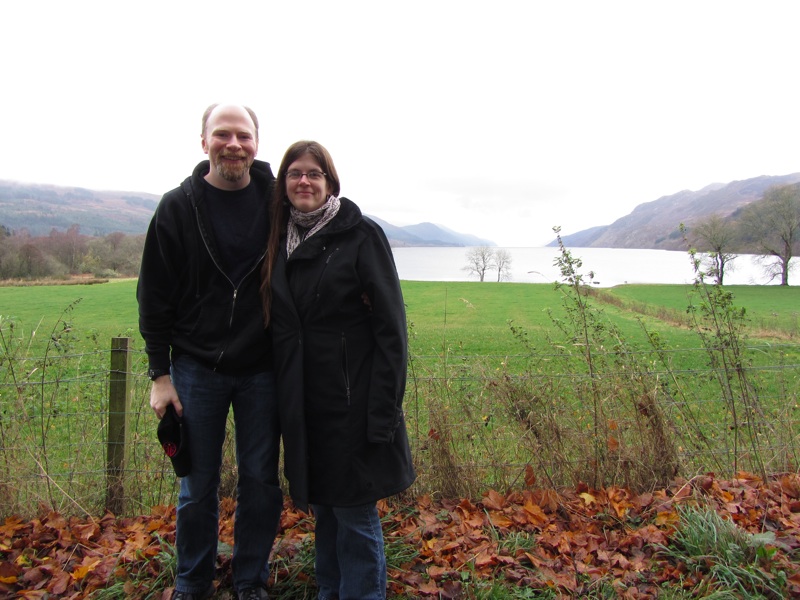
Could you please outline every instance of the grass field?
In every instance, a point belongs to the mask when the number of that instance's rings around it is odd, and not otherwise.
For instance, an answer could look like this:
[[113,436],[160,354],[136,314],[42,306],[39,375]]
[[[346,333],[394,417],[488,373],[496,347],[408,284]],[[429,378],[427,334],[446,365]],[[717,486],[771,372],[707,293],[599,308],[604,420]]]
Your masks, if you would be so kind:
[[[734,472],[744,465],[779,470],[800,463],[800,418],[796,391],[800,388],[800,348],[797,344],[795,307],[800,306],[800,288],[737,286],[728,290],[750,318],[745,337],[724,338],[719,348],[706,349],[698,332],[685,324],[686,306],[700,302],[689,286],[625,285],[585,297],[589,307],[578,310],[571,288],[556,289],[550,284],[403,281],[410,333],[411,370],[405,404],[409,431],[419,475],[417,491],[467,497],[489,486],[513,487],[531,464],[554,486],[590,479],[586,464],[605,467],[604,482],[662,482],[675,472]],[[102,503],[103,488],[92,478],[103,469],[108,350],[113,336],[131,337],[133,350],[132,463],[142,507],[157,503],[163,490],[175,492],[168,466],[153,439],[154,418],[147,405],[149,385],[142,341],[137,331],[136,280],[114,280],[104,284],[0,287],[0,405],[14,418],[0,422],[0,432],[22,466],[34,454],[39,463],[17,482],[9,451],[3,455],[15,490],[28,489],[26,499],[42,495],[36,473],[41,464],[75,498],[91,490],[90,504]],[[54,351],[52,331],[60,342]]]
[[[560,338],[553,319],[566,320],[563,293],[549,284],[403,281],[410,332],[410,354],[420,368],[432,370],[446,357],[449,362],[473,365],[476,358],[491,366],[510,363],[506,358],[529,354],[531,347],[545,354]],[[143,344],[137,326],[136,280],[128,279],[93,285],[71,285],[0,287],[0,322],[5,330],[13,322],[16,339],[23,340],[31,355],[43,352],[53,330],[62,330],[65,322],[69,324],[71,352],[108,350],[112,337],[131,337],[131,348],[139,354],[134,367],[143,370]],[[686,323],[686,307],[699,301],[689,285],[626,285],[599,291],[598,297],[589,300],[630,345],[648,347],[648,335],[656,334],[668,349],[698,349],[701,344],[696,332],[675,322]],[[746,308],[751,343],[768,344],[797,340],[800,287],[760,286],[732,286],[735,304]],[[674,368],[693,369],[705,364],[705,357],[680,353],[674,357]],[[528,349],[511,331],[511,324],[526,334]],[[767,365],[776,359],[762,353],[753,359]],[[788,351],[796,358],[798,352],[795,348]]]
[[[446,355],[449,359],[482,357],[494,364],[529,351],[511,331],[511,325],[523,331],[530,346],[545,354],[560,338],[553,319],[567,319],[562,293],[550,284],[403,281],[403,287],[409,324],[411,356],[423,364],[438,362]],[[63,321],[70,324],[72,350],[76,352],[110,348],[111,337],[130,337],[133,350],[141,353],[144,346],[137,326],[136,280],[128,279],[93,285],[72,285],[0,287],[0,322],[5,329],[13,322],[16,338],[26,341],[30,353],[42,352],[54,328],[62,329]],[[689,285],[626,285],[600,291],[590,302],[630,345],[648,347],[648,335],[656,333],[663,345],[670,349],[700,348],[698,333],[685,326],[687,305],[700,302]],[[733,293],[735,305],[746,309],[746,332],[751,343],[772,345],[798,340],[798,311],[800,307],[800,287],[760,286],[734,286],[728,289]],[[675,359],[677,368],[686,369],[697,367],[697,358],[682,354]],[[772,361],[772,357],[757,355],[756,360]],[[797,348],[789,352],[797,356]]]
[[28,335],[37,330],[37,338],[46,338],[61,319],[68,321],[83,336],[109,340],[113,337],[130,337],[141,347],[137,321],[137,305],[135,295],[136,279],[111,280],[106,283],[90,285],[67,285],[0,287],[0,317],[4,322],[13,321],[18,329]]
[[[440,354],[446,345],[456,354],[483,355],[507,355],[519,351],[510,332],[509,321],[526,330],[532,338],[552,327],[549,311],[556,317],[564,316],[561,294],[550,284],[487,283],[471,282],[426,282],[404,281],[402,285],[406,302],[408,320],[412,327],[412,352],[419,355]],[[92,285],[73,285],[0,287],[0,319],[13,321],[27,333],[38,330],[38,337],[50,332],[65,311],[72,306],[65,319],[84,335],[105,338],[130,335],[136,348],[142,347],[137,325],[136,280],[127,279]],[[735,304],[745,308],[752,325],[751,335],[762,334],[765,326],[796,336],[800,311],[800,287],[762,286],[731,286]],[[603,291],[635,306],[662,307],[683,315],[691,301],[691,285],[625,285]],[[644,339],[638,319],[643,316],[625,308],[597,303],[610,319],[631,339]],[[645,324],[658,330],[671,346],[690,347],[697,341],[693,332],[645,316]]]
[[[745,308],[751,334],[767,336],[771,334],[785,335],[797,339],[800,335],[800,287],[772,286],[726,286],[725,290],[733,294],[735,305]],[[628,302],[633,307],[640,305],[652,307],[661,307],[683,314],[690,303],[698,303],[692,285],[625,285],[606,290],[609,294]]]

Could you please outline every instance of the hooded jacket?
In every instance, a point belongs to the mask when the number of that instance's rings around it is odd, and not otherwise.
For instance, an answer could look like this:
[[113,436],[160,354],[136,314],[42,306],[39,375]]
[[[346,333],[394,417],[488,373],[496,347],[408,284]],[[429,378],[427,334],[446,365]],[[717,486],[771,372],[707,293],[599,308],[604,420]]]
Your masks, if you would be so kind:
[[[209,161],[202,161],[181,185],[163,196],[153,216],[146,237],[137,289],[139,308],[139,329],[144,340],[151,370],[169,372],[170,361],[183,354],[189,355],[209,368],[228,374],[253,374],[271,368],[271,345],[264,329],[259,289],[263,251],[240,281],[232,281],[224,269],[205,204],[204,177],[209,171]],[[257,218],[269,219],[268,206],[274,179],[269,163],[255,160],[250,170],[251,179],[264,201],[264,211]],[[252,241],[259,248],[266,249],[266,239]]]
[[415,477],[402,408],[407,368],[407,335],[404,302],[390,246],[380,226],[362,215],[358,207],[346,198],[341,198],[341,207],[335,218],[316,234],[300,243],[288,259],[284,239],[272,275],[271,328],[272,332],[286,473],[293,502],[304,511],[309,502],[333,506],[358,506],[395,494],[410,486]]

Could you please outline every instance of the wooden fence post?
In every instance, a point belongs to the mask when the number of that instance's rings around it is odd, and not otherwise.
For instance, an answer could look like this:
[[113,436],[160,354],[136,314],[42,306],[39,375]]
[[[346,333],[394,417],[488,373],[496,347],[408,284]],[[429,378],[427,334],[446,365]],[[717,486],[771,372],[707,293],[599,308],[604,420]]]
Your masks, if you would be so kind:
[[129,350],[131,339],[126,337],[112,338],[110,366],[107,453],[107,480],[106,509],[116,515],[124,513],[124,473],[128,455],[127,441],[131,388],[130,375],[131,359]]

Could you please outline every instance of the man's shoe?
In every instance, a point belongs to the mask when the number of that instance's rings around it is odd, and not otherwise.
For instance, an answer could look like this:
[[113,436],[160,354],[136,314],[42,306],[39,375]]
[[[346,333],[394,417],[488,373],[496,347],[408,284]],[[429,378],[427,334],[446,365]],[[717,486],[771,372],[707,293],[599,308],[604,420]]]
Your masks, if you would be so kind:
[[205,600],[211,597],[215,590],[214,586],[212,585],[203,593],[195,593],[173,590],[171,600]]
[[266,590],[260,587],[255,588],[248,588],[238,592],[238,600],[270,600]]

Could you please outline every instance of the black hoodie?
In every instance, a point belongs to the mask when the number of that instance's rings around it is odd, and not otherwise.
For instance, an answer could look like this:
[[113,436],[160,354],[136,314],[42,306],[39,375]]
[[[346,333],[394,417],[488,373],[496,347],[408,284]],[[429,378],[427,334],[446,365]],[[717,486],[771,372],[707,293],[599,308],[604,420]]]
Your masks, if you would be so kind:
[[[137,290],[140,332],[144,340],[151,370],[168,372],[170,362],[182,354],[188,354],[208,367],[225,374],[246,375],[271,369],[271,342],[264,330],[260,294],[260,270],[267,239],[253,239],[258,258],[250,265],[241,281],[236,282],[225,272],[204,201],[204,177],[209,171],[209,161],[202,161],[181,186],[163,195],[150,224],[145,243]],[[274,179],[269,163],[255,160],[250,171],[252,180],[264,202],[264,210],[252,217],[267,220],[265,231],[269,230],[269,206]]]

